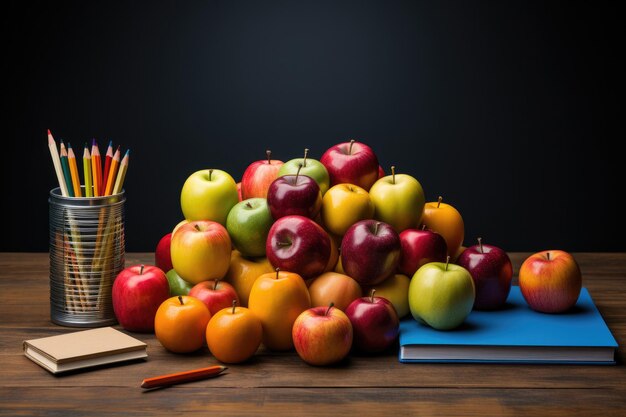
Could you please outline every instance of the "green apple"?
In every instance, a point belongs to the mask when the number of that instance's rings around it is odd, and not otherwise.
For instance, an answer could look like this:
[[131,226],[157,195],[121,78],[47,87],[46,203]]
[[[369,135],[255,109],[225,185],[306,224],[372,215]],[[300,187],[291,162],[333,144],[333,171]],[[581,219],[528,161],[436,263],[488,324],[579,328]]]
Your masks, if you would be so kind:
[[226,227],[230,236],[234,246],[242,255],[252,257],[263,257],[266,253],[266,242],[269,231],[273,223],[273,219],[270,212],[266,198],[250,198],[236,204],[231,210],[227,218]]
[[363,290],[363,294],[369,294],[374,288],[376,296],[386,298],[394,307],[399,318],[401,319],[408,314],[410,310],[409,305],[408,296],[410,280],[406,275],[400,274],[394,274],[381,283],[369,288]]
[[423,189],[420,183],[412,176],[405,174],[395,174],[395,167],[391,167],[392,174],[379,179],[374,184],[370,190],[369,194],[375,208],[375,218],[393,226],[395,230],[399,233],[409,228],[416,228],[420,223],[425,203],[425,197]]
[[225,225],[228,213],[235,204],[239,202],[236,181],[225,171],[214,169],[207,169],[195,172],[188,177],[183,186],[180,199],[183,214],[188,221],[205,220],[210,220]]
[[475,287],[470,271],[458,265],[438,262],[433,262],[424,265],[417,270],[410,282],[408,300],[411,313],[414,318],[438,330],[448,330],[458,327],[471,312],[475,298]]
[[186,281],[182,279],[174,269],[172,269],[166,273],[166,277],[169,285],[170,292],[170,296],[187,295],[193,286],[193,285]]
[[291,175],[296,175],[301,165],[301,168],[299,173],[310,177],[316,181],[320,188],[321,194],[324,195],[329,188],[330,184],[329,173],[322,163],[314,159],[307,158],[308,149],[305,149],[304,157],[290,160],[282,165],[278,172],[278,176]]

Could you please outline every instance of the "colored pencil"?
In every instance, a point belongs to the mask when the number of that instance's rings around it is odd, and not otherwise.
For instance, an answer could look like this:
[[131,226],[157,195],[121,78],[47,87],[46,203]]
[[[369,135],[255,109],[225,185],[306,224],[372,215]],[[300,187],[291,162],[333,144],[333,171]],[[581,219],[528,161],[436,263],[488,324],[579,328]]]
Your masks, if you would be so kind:
[[68,191],[68,197],[75,197],[71,179],[71,175],[68,161],[67,152],[64,144],[61,140],[60,149],[60,158]]
[[112,193],[115,182],[115,180],[120,163],[120,151],[119,146],[112,159],[109,175],[106,181],[106,186],[104,195],[107,196],[111,195]]
[[92,180],[91,157],[89,150],[85,142],[85,146],[83,156],[83,169],[85,185],[85,197],[93,197]]
[[62,196],[66,197],[69,195],[67,187],[62,169],[59,155],[56,143],[52,135],[50,130],[47,131],[48,137],[48,144],[54,167],[61,192]]
[[68,141],[68,146],[67,150],[68,156],[68,160],[73,187],[74,193],[76,197],[82,197],[81,187],[80,182],[76,159],[75,155],[70,143]]
[[166,386],[199,380],[220,375],[227,368],[223,366],[212,366],[210,367],[187,371],[144,379],[142,382],[141,387],[146,389]]
[[94,196],[98,197],[103,195],[102,176],[102,169],[101,158],[99,150],[97,143],[95,139],[93,139],[92,144],[92,149],[91,154],[92,158],[92,171],[94,192]]
[[115,184],[113,191],[113,194],[119,194],[122,190],[123,185],[128,167],[129,159],[129,154],[130,150],[127,150],[124,157],[121,162],[120,165]]
[[107,180],[109,176],[109,173],[111,162],[113,155],[112,141],[110,141],[106,152],[104,164],[103,179],[102,189],[103,188],[104,188],[106,184],[104,184]]

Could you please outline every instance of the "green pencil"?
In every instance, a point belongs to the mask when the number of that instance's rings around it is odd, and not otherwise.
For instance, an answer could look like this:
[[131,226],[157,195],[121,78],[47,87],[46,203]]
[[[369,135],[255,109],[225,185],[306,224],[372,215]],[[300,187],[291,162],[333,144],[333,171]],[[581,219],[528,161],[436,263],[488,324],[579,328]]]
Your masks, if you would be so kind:
[[83,164],[85,184],[85,191],[86,197],[93,197],[92,182],[91,160],[91,156],[88,148],[86,142],[83,157]]
[[69,197],[75,197],[73,186],[71,179],[71,175],[69,165],[66,148],[63,142],[61,142],[60,147],[60,157],[64,175],[65,181],[68,189],[68,193]]

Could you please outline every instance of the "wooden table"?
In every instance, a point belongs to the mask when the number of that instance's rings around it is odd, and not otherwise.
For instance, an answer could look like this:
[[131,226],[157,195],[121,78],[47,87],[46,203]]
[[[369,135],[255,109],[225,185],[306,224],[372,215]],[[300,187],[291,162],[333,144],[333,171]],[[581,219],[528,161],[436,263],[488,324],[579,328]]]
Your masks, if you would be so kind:
[[[340,366],[323,368],[308,367],[294,352],[278,354],[262,351],[248,364],[231,366],[225,375],[212,379],[146,392],[138,386],[144,377],[207,366],[216,362],[206,350],[192,355],[168,354],[151,334],[131,334],[148,344],[149,360],[142,362],[55,377],[22,355],[22,340],[64,333],[75,330],[54,325],[49,320],[48,254],[0,253],[0,307],[2,370],[0,385],[0,415],[145,415],[164,414],[184,416],[192,412],[208,415],[302,415],[306,416],[389,415],[532,415],[551,416],[626,415],[626,374],[624,348],[618,350],[616,366],[443,364],[399,364],[395,349],[379,357],[352,356]],[[582,254],[574,254],[582,269],[584,282],[621,347],[626,343],[626,254]],[[127,265],[153,262],[153,254],[127,254]],[[516,272],[527,254],[515,253],[511,255]]]

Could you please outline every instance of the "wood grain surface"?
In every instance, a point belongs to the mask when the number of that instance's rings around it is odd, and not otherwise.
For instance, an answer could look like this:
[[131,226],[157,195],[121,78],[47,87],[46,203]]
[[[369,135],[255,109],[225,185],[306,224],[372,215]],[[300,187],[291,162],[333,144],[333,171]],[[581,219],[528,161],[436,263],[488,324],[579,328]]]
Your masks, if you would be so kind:
[[[152,334],[129,333],[148,344],[148,360],[55,376],[31,362],[22,353],[22,340],[76,331],[50,323],[49,300],[48,253],[0,253],[0,361],[3,365],[0,386],[0,415],[130,415],[188,414],[293,416],[404,415],[453,415],[500,416],[517,415],[562,416],[626,416],[626,373],[623,348],[618,349],[616,366],[550,365],[425,364],[400,364],[397,359],[397,346],[378,356],[352,354],[338,366],[322,368],[307,366],[294,352],[274,353],[261,349],[250,363],[230,366],[224,375],[211,379],[145,392],[139,387],[143,378],[218,364],[206,349],[190,355],[177,355],[165,351]],[[583,270],[583,281],[621,347],[626,341],[626,254],[576,253],[575,257]],[[155,262],[152,254],[126,254],[126,265]],[[511,253],[515,274],[528,253]]]

